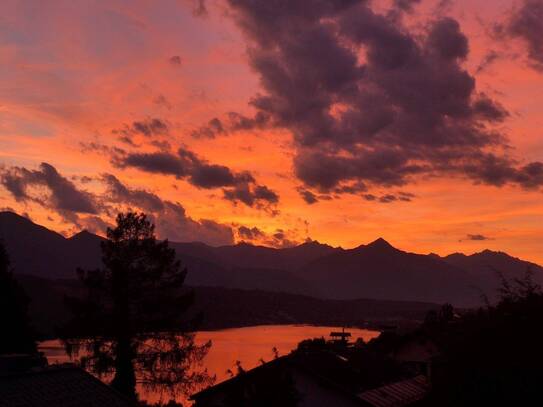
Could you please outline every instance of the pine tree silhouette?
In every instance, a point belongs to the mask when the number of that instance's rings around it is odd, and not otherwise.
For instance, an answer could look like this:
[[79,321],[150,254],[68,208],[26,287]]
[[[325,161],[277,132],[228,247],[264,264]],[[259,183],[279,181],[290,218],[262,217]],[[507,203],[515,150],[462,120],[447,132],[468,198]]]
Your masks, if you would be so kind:
[[201,386],[211,384],[213,380],[205,370],[196,370],[195,366],[200,364],[212,343],[197,345],[194,341],[195,320],[184,321],[184,314],[193,302],[193,294],[182,287],[187,271],[181,269],[174,250],[168,246],[168,241],[157,241],[154,234],[154,225],[141,213],[118,214],[116,228],[107,230],[107,239],[102,243],[103,269],[89,271],[77,270],[87,295],[83,298],[67,298],[66,303],[75,317],[62,329],[62,335],[67,352],[71,355],[80,357],[82,367],[98,375],[113,375],[111,385],[129,397],[136,398],[136,383],[142,384],[145,389],[168,392],[173,396],[180,394],[188,394]]

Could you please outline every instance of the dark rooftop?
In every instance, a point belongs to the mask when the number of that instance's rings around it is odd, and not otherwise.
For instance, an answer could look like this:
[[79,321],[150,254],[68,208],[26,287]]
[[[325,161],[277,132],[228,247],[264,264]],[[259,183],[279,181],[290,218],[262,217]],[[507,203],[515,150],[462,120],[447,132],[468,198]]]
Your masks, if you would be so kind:
[[0,407],[125,407],[136,405],[125,397],[83,370],[71,364],[63,365],[54,365],[30,370],[26,372],[13,374],[0,377]]
[[398,382],[406,378],[404,371],[392,361],[385,362],[379,357],[362,349],[345,348],[339,353],[328,346],[324,349],[312,349],[298,350],[264,364],[195,394],[191,397],[193,400],[204,399],[214,394],[224,392],[233,386],[252,381],[265,372],[275,369],[294,369],[311,377],[320,384],[349,396],[361,403],[365,402],[359,397],[364,391],[377,388],[386,383]]
[[379,407],[396,407],[407,406],[424,398],[428,392],[429,388],[427,380],[425,376],[421,375],[416,377],[389,384],[378,388],[366,391],[357,396],[372,406]]

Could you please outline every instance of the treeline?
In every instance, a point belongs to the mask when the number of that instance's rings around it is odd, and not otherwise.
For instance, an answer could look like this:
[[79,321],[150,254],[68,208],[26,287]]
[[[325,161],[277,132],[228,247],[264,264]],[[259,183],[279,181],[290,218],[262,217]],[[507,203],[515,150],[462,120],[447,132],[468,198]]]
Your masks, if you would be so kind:
[[[270,324],[305,324],[339,326],[343,325],[379,328],[383,325],[404,325],[424,320],[426,312],[440,308],[437,304],[418,302],[390,301],[365,299],[355,300],[326,300],[300,295],[258,290],[231,289],[219,287],[191,287],[194,293],[194,303],[189,313],[202,315],[200,329],[211,330]],[[49,280],[25,275],[17,277],[31,300],[29,307],[29,313],[33,325],[39,333],[41,339],[55,338],[55,327],[63,324],[70,315],[63,302],[64,295],[82,295],[84,289],[78,280]]]

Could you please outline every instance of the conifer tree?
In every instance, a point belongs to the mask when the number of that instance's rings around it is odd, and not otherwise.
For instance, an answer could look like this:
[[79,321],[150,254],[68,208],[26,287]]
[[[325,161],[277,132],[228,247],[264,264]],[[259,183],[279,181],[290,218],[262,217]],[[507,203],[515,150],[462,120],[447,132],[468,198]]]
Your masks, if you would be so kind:
[[77,270],[85,289],[85,296],[81,298],[67,298],[66,302],[75,317],[64,327],[62,334],[66,349],[70,355],[80,356],[81,366],[98,375],[112,377],[111,385],[129,397],[136,398],[136,383],[152,391],[168,391],[171,395],[188,394],[201,386],[211,384],[212,380],[205,369],[197,370],[211,344],[197,345],[194,340],[195,319],[186,321],[185,313],[193,302],[193,295],[183,287],[187,270],[180,268],[180,262],[176,259],[175,250],[169,247],[168,241],[158,241],[154,234],[154,226],[143,213],[118,214],[116,228],[107,230],[107,239],[102,242],[103,269],[89,271]]

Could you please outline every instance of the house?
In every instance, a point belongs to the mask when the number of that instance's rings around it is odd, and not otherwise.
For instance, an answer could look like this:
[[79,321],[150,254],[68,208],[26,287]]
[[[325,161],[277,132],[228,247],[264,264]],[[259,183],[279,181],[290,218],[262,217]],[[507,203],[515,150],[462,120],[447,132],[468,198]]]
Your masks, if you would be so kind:
[[0,357],[0,407],[135,407],[133,402],[85,371],[72,364],[53,365],[49,366],[37,357],[26,355],[6,355]]
[[[409,406],[425,397],[429,389],[424,377],[406,377],[405,372],[391,360],[382,360],[365,349],[350,347],[340,349],[333,343],[314,342],[320,346],[299,348],[287,355],[278,358],[248,371],[244,371],[230,379],[195,394],[191,397],[197,407],[225,407],[247,405],[314,407],[333,406],[337,407],[372,406]],[[252,404],[245,404],[250,400]]]
[[342,330],[343,331],[332,331],[330,334],[333,343],[344,345],[347,345],[348,343],[349,338],[351,337],[351,333],[350,332],[346,332],[344,326]]
[[427,376],[431,376],[431,368],[432,362],[440,353],[439,349],[435,342],[428,338],[427,337],[414,335],[397,346],[393,351],[391,355],[393,359],[407,367],[413,372],[419,374],[423,374]]

